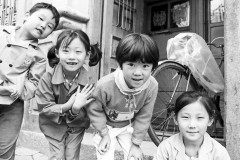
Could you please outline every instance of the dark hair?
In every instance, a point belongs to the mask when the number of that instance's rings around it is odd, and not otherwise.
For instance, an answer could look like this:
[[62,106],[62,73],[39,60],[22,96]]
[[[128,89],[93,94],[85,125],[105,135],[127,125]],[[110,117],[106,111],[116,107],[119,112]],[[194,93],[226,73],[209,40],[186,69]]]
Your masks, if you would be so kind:
[[52,5],[47,3],[42,2],[40,3],[36,3],[29,11],[29,13],[30,15],[35,12],[39,10],[40,9],[48,9],[53,13],[55,20],[56,26],[55,24],[54,30],[56,29],[59,23],[60,15],[56,8]]
[[204,106],[210,118],[214,118],[215,114],[215,104],[213,100],[206,92],[202,91],[189,91],[182,93],[176,100],[175,104],[175,108],[174,112],[176,117],[177,115],[182,108],[190,104],[198,101],[199,102]]
[[84,45],[86,52],[89,52],[90,50],[89,66],[95,66],[100,60],[102,56],[102,52],[101,51],[98,47],[98,43],[93,45],[90,45],[90,41],[89,38],[86,33],[81,30],[73,30],[67,29],[60,33],[60,35],[58,36],[56,45],[51,48],[50,49],[47,56],[49,63],[50,67],[52,67],[52,68],[57,64],[59,63],[59,58],[57,58],[55,53],[59,51],[60,47],[66,48],[75,38],[79,38],[80,40]]
[[144,63],[148,63],[153,64],[153,69],[155,69],[157,67],[159,59],[159,51],[157,46],[155,42],[149,36],[142,34],[136,33],[132,33],[134,34],[130,34],[123,38],[119,43],[116,50],[116,59],[121,68],[122,68],[122,64],[127,61],[133,62],[140,61]]

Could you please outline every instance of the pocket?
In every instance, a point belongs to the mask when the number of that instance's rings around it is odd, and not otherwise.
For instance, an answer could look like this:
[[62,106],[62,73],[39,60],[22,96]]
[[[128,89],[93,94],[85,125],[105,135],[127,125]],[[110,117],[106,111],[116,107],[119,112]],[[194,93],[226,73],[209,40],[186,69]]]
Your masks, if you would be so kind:
[[29,66],[33,63],[34,59],[32,56],[26,55],[24,56],[19,56],[15,62],[14,61],[14,66],[19,69],[29,68]]

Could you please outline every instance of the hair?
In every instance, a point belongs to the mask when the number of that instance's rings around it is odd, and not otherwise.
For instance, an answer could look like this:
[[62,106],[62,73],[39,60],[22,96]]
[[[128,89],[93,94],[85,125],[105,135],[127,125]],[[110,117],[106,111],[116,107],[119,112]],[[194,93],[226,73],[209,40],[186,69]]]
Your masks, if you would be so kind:
[[186,106],[195,102],[199,102],[203,105],[207,112],[210,118],[210,119],[214,118],[215,114],[215,106],[216,108],[213,98],[210,97],[206,92],[200,91],[189,91],[182,93],[176,100],[175,104],[175,108],[174,113],[175,111],[175,116],[177,116],[180,110]]
[[59,23],[60,15],[56,8],[52,5],[47,3],[42,2],[40,3],[36,3],[29,11],[29,13],[30,15],[37,11],[41,9],[48,9],[53,13],[55,20],[56,26],[55,24],[54,30],[56,29]]
[[59,49],[62,48],[67,48],[70,43],[76,38],[80,38],[79,39],[83,44],[87,53],[88,52],[90,51],[89,66],[95,66],[100,61],[102,57],[102,53],[99,47],[98,43],[93,45],[90,44],[90,42],[89,38],[86,33],[81,30],[72,30],[68,29],[61,32],[57,39],[56,45],[55,45],[51,48],[50,49],[47,56],[49,64],[49,66],[53,68],[53,67],[59,63],[59,58],[56,57],[56,53],[58,53]]
[[157,67],[159,59],[159,51],[157,46],[155,42],[147,35],[142,34],[138,33],[132,33],[123,38],[119,43],[116,49],[116,59],[121,68],[122,68],[122,64],[127,61],[133,62],[140,61],[143,63],[148,63],[153,64],[153,70]]

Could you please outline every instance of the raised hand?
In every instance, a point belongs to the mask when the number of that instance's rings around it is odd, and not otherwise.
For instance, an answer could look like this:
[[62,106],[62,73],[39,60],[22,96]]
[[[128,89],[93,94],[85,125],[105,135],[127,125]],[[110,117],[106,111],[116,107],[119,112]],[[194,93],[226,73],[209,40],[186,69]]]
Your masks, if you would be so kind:
[[78,114],[81,108],[89,103],[94,99],[91,98],[89,99],[90,96],[93,91],[94,91],[95,87],[94,88],[93,84],[87,84],[80,92],[80,87],[79,85],[76,93],[76,95],[75,100],[73,104],[72,109],[73,114]]

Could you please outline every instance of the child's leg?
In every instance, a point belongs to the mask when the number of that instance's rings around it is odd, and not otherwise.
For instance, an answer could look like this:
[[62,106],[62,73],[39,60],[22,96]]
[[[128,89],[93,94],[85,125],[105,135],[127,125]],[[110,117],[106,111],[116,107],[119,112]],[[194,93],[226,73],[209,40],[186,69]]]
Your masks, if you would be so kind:
[[49,147],[50,151],[49,160],[65,160],[65,136],[62,141],[59,141],[53,138],[46,136],[45,136],[49,143]]
[[24,105],[23,101],[19,100],[17,100],[10,106],[13,109],[5,112],[0,112],[0,159],[14,160],[15,149],[16,147],[16,142],[20,131],[22,122],[24,109]]
[[81,142],[82,142],[85,130],[85,128],[71,128],[71,129],[68,133],[68,135],[66,139],[66,160],[79,160],[80,154]]
[[132,146],[132,142],[131,140],[132,136],[132,132],[130,132],[126,129],[130,126],[127,126],[122,129],[124,129],[121,134],[118,135],[117,140],[119,143],[123,151],[124,155],[124,160],[127,160],[128,155],[131,147]]

